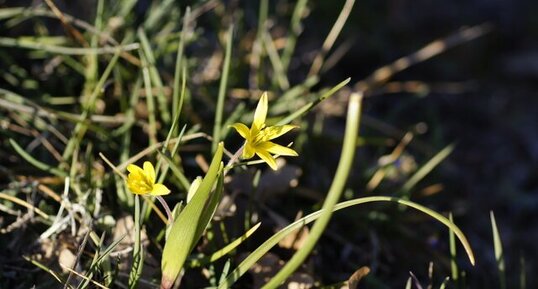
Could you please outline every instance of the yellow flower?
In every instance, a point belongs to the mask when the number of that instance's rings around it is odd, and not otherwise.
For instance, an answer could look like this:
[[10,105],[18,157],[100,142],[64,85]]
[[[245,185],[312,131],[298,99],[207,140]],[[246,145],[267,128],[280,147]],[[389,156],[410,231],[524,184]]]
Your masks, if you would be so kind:
[[155,183],[155,171],[153,165],[149,162],[145,161],[143,165],[143,169],[133,164],[128,165],[127,169],[129,173],[127,180],[127,186],[132,193],[141,195],[148,194],[156,196],[165,195],[170,193],[170,190],[164,185]]
[[246,140],[242,154],[242,159],[250,159],[256,154],[274,170],[277,169],[276,161],[271,154],[275,154],[289,156],[297,156],[298,154],[294,150],[287,147],[276,144],[270,141],[284,134],[297,127],[293,125],[271,126],[266,126],[265,122],[268,109],[267,93],[264,93],[261,97],[256,108],[252,125],[250,129],[244,124],[240,123],[233,124],[232,127]]

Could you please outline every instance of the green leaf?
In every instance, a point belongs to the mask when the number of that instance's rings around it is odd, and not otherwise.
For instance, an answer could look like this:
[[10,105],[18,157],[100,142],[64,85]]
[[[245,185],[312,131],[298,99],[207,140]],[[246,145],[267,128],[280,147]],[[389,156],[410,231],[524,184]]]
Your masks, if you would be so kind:
[[494,246],[494,250],[497,267],[499,275],[499,280],[500,284],[499,285],[501,289],[506,289],[506,284],[505,265],[503,249],[502,242],[493,211],[490,211],[490,216],[493,236]]
[[227,245],[221,249],[208,256],[205,256],[200,258],[190,259],[190,267],[197,267],[202,266],[206,264],[214,262],[218,260],[222,257],[226,255],[233,250],[252,235],[259,227],[262,223],[258,223],[255,225],[244,234]]
[[181,212],[179,216],[175,219],[164,247],[161,267],[162,273],[161,288],[171,288],[178,276],[188,256],[203,233],[201,227],[205,227],[204,222],[209,222],[207,215],[213,212],[206,212],[208,205],[213,203],[211,199],[211,193],[218,176],[222,174],[222,166],[223,144],[219,143],[207,173],[195,194],[190,201]]

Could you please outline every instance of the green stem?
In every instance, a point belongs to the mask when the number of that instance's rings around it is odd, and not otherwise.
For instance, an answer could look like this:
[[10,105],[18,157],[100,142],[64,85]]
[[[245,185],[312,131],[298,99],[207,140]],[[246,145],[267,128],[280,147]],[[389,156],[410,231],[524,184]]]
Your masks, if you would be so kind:
[[220,137],[221,133],[225,94],[228,80],[229,71],[232,45],[233,35],[233,23],[229,28],[227,34],[225,57],[223,66],[222,75],[219,87],[218,97],[216,109],[215,114],[215,121],[213,133],[212,151],[215,152],[220,141]]

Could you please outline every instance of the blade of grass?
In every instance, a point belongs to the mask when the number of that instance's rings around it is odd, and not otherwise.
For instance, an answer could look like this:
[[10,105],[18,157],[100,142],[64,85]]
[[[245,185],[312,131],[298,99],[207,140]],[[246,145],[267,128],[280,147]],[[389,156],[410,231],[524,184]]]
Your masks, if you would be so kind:
[[294,52],[298,36],[302,33],[301,20],[305,14],[305,10],[307,2],[307,0],[299,0],[297,1],[292,15],[290,27],[290,33],[286,40],[286,44],[283,51],[281,60],[283,68],[283,72],[286,73],[293,53]]
[[[236,269],[229,274],[224,282],[219,285],[218,289],[222,289],[229,288],[259,260],[267,252],[289,234],[301,228],[319,218],[324,210],[318,210],[290,224],[269,238],[241,262]],[[464,234],[455,224],[440,214],[426,207],[408,200],[394,197],[378,196],[372,197],[364,197],[342,202],[334,206],[333,211],[336,211],[357,205],[375,202],[386,202],[404,205],[417,210],[426,214],[443,224],[453,231],[463,246],[472,265],[475,264],[474,254],[468,241]]]
[[269,9],[268,4],[269,0],[261,0],[260,3],[258,20],[256,38],[253,43],[251,55],[250,60],[249,85],[251,89],[258,89],[260,86],[260,80],[263,74],[260,65],[263,51],[262,48],[263,34],[264,32]]
[[38,208],[27,202],[18,198],[8,195],[2,192],[0,192],[0,199],[4,199],[12,202],[25,207],[28,209],[33,211],[45,219],[49,219],[48,215]]
[[27,38],[19,39],[14,38],[0,37],[0,46],[7,47],[12,47],[28,49],[42,51],[55,54],[72,55],[104,54],[113,54],[118,51],[122,52],[135,50],[139,48],[139,43],[133,43],[121,45],[115,47],[111,46],[108,46],[96,48],[84,48],[68,47],[44,44],[43,43],[35,42]]
[[140,57],[142,65],[142,73],[146,96],[146,101],[148,113],[148,136],[150,145],[153,145],[157,143],[157,131],[155,111],[155,105],[154,98],[152,90],[152,85],[147,61],[145,55],[140,51]]
[[159,108],[160,116],[164,123],[170,123],[170,114],[168,108],[167,100],[165,95],[162,81],[158,71],[155,65],[155,57],[148,39],[143,29],[139,27],[137,34],[140,40],[141,44],[142,50],[144,54],[151,82],[154,84],[157,90],[157,101]]
[[269,31],[265,31],[262,39],[270,61],[273,67],[273,76],[282,91],[286,91],[290,85],[287,77],[284,72],[284,68],[280,59],[276,48],[272,38]]
[[324,42],[322,48],[316,56],[311,66],[308,76],[317,75],[321,69],[324,61],[325,56],[332,47],[345,24],[350,14],[356,0],[346,0],[342,9],[336,21]]
[[142,245],[141,240],[141,222],[143,218],[140,218],[141,213],[140,202],[140,196],[135,194],[134,220],[135,230],[134,234],[135,238],[133,246],[133,260],[128,282],[128,288],[131,289],[136,288],[137,284],[142,272],[144,259],[144,254]]
[[490,211],[490,217],[492,229],[494,248],[495,257],[499,276],[499,285],[501,289],[506,289],[506,285],[505,260],[503,249],[502,242],[493,211]]
[[[26,256],[22,256],[25,260],[31,263],[37,267],[48,273],[53,276],[55,280],[56,280],[61,284],[67,284],[60,274],[56,273],[56,272],[45,265],[41,263],[36,260],[30,259],[30,258]],[[69,285],[68,285],[70,289],[73,287]]]
[[50,173],[59,177],[66,177],[67,173],[57,168],[55,168],[36,159],[29,154],[21,147],[18,144],[15,140],[11,139],[9,139],[10,144],[19,155],[28,162],[37,168],[48,173]]
[[361,111],[362,94],[357,93],[353,93],[349,99],[345,133],[343,143],[342,152],[335,176],[332,183],[323,206],[323,212],[313,226],[307,239],[301,247],[280,271],[265,285],[261,288],[276,288],[286,280],[301,265],[311,252],[327,226],[332,215],[334,207],[337,203],[343,191],[350,171],[352,166],[356,148],[356,142],[358,134]]
[[355,90],[366,91],[371,90],[376,88],[387,82],[393,75],[406,69],[416,64],[427,60],[435,56],[440,54],[449,49],[475,39],[492,31],[492,25],[488,23],[474,26],[467,28],[441,39],[431,42],[415,52],[400,58],[391,63],[376,70],[366,78],[358,82],[353,86]]
[[449,156],[454,149],[454,145],[451,144],[444,148],[438,153],[433,157],[419,169],[415,173],[402,187],[401,192],[404,195],[408,195],[409,193],[419,181],[423,179],[427,175],[436,167],[447,157]]
[[198,267],[203,266],[209,263],[212,263],[218,260],[232,251],[252,235],[259,227],[262,223],[258,223],[255,225],[244,234],[227,245],[221,249],[208,256],[200,258],[195,258],[191,259],[189,263],[189,267]]
[[347,79],[338,84],[325,93],[320,97],[316,100],[305,105],[291,114],[276,123],[276,125],[283,125],[288,124],[295,119],[305,114],[313,108],[318,104],[327,98],[331,96],[336,92],[346,85],[351,79],[352,78],[347,78]]
[[121,50],[117,50],[109,63],[105,69],[102,75],[96,85],[92,93],[85,104],[84,110],[81,116],[81,121],[77,123],[74,129],[73,134],[68,143],[63,153],[62,157],[66,160],[71,156],[73,152],[79,144],[87,130],[88,126],[87,119],[92,113],[94,109],[98,96],[102,93],[102,89],[111,73],[119,58]]
[[228,29],[227,33],[226,44],[226,48],[224,62],[222,70],[217,102],[215,114],[215,122],[213,131],[212,152],[216,152],[215,151],[220,140],[221,133],[224,105],[224,101],[228,79],[229,72],[230,68],[230,63],[232,47],[233,33],[234,27],[232,23]]
[[[449,243],[451,262],[450,261],[451,267],[451,272],[452,280],[457,283],[458,281],[459,270],[458,267],[456,260],[457,255],[456,252],[456,244],[454,232],[451,230],[449,230]],[[449,214],[449,219],[452,223],[453,221],[453,216],[451,211]]]
[[[187,35],[188,26],[190,19],[190,7],[187,7],[185,13],[183,21],[183,25],[179,40],[176,56],[173,87],[172,100],[173,105],[172,110],[173,115],[176,121],[179,119],[181,112],[183,104],[184,99],[186,78],[185,72],[181,72],[186,70],[186,65],[182,65],[184,56],[183,57],[183,53]],[[180,81],[182,75],[182,86],[180,90]]]

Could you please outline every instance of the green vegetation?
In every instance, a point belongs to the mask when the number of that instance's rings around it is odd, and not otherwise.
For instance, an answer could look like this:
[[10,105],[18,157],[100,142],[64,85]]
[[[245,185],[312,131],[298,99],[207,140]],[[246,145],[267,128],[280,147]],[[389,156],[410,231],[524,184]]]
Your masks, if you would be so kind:
[[[475,258],[470,241],[446,211],[430,208],[428,198],[415,199],[417,192],[436,191],[435,185],[422,186],[457,147],[450,141],[431,147],[416,162],[410,145],[415,132],[382,135],[362,126],[365,102],[385,87],[393,75],[489,31],[489,25],[475,26],[427,45],[413,53],[378,69],[362,81],[348,78],[325,80],[340,50],[334,48],[356,2],[346,0],[335,19],[326,20],[329,26],[314,54],[305,57],[299,47],[304,20],[314,6],[305,1],[280,1],[276,10],[268,0],[253,4],[224,1],[195,1],[188,7],[173,1],[86,1],[71,15],[52,0],[33,6],[0,8],[0,19],[6,36],[0,37],[1,86],[0,91],[0,216],[2,246],[0,288],[148,288],[274,288],[294,282],[305,288],[361,288],[363,282],[368,288],[421,287],[419,278],[389,279],[414,270],[423,271],[426,259],[434,263],[441,276],[434,276],[430,264],[429,282],[436,288],[467,288],[464,278],[472,273]],[[416,259],[415,268],[395,266],[379,274],[379,250],[410,252]],[[508,288],[501,236],[491,212],[495,256],[499,275],[499,288]],[[360,248],[368,234],[375,240],[385,233],[399,243],[376,243],[373,255]],[[344,278],[332,264],[343,263],[344,249],[364,256],[350,263]],[[331,242],[337,243],[332,259],[315,248],[329,248]],[[442,246],[436,247],[427,242],[430,235],[438,235]],[[375,153],[367,159],[355,156],[366,148]],[[525,288],[525,270],[521,269],[520,288]]]

